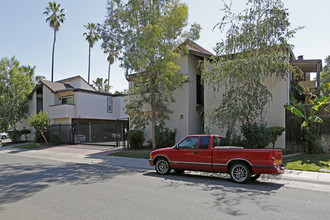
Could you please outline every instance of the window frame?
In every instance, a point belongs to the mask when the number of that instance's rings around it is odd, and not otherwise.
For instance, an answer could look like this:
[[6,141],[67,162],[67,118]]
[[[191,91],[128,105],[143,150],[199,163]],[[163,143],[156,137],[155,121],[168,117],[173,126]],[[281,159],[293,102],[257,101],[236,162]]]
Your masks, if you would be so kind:
[[[64,96],[59,98],[59,101],[61,105],[65,104],[74,105],[74,95],[67,95],[69,96]],[[67,102],[66,100],[67,103],[63,103],[63,99],[69,100],[67,99],[72,97],[72,103],[68,103],[68,100]]]
[[113,98],[111,97],[107,97],[107,112],[109,113],[113,113]]

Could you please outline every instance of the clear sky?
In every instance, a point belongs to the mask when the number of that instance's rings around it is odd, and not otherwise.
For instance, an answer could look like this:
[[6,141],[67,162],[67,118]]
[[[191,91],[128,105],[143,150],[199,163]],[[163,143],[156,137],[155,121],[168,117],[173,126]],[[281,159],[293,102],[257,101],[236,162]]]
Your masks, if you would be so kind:
[[[43,13],[48,3],[46,0],[0,0],[0,58],[16,56],[22,65],[36,66],[36,75],[44,75],[48,81],[51,77],[51,55],[53,39],[53,31],[45,21],[46,17]],[[106,0],[57,0],[66,11],[67,21],[62,24],[57,36],[55,52],[55,58],[54,81],[78,75],[87,80],[88,56],[88,44],[83,34],[87,30],[82,26],[89,22],[100,23],[104,22]],[[329,18],[330,0],[283,0],[290,13],[290,20],[292,27],[305,26],[305,28],[299,31],[290,43],[295,45],[294,52],[296,56],[303,55],[305,59],[323,59],[330,54],[330,27]],[[216,28],[213,32],[213,27],[222,17],[220,10],[222,6],[222,0],[181,0],[189,6],[189,23],[199,23],[202,27],[201,37],[196,43],[213,53],[214,45],[223,37]],[[91,57],[91,82],[98,77],[107,78],[108,65],[105,54],[101,50],[99,41],[94,46]],[[110,92],[126,90],[128,85],[124,75],[124,70],[119,67],[119,63],[112,64],[110,83],[113,87]],[[239,7],[244,7],[245,1],[240,0],[241,4],[236,0],[234,4],[239,4]]]

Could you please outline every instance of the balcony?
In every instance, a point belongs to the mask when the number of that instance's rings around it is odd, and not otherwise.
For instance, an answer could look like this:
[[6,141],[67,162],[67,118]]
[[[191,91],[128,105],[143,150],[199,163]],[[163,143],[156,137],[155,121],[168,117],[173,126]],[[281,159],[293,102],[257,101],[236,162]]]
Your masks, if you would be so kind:
[[50,117],[54,119],[59,118],[74,118],[75,116],[75,105],[73,104],[60,104],[56,105],[53,105],[49,106],[49,112],[48,112]]

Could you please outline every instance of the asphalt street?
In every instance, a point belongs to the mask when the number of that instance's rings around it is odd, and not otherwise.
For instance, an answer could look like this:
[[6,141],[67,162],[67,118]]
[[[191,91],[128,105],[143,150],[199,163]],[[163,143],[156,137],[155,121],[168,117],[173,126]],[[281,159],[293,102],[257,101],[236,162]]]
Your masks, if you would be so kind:
[[40,151],[7,151],[0,151],[0,219],[146,219],[267,219],[328,219],[330,214],[330,185],[323,183],[319,184],[306,182],[302,184],[297,181],[263,177],[260,181],[247,184],[237,184],[232,182],[224,175],[189,172],[185,174],[178,174],[172,173],[166,176],[157,175],[154,170],[141,167],[135,167],[129,162],[120,162],[120,158],[104,160],[104,155],[97,153],[88,160],[75,156],[70,160],[70,156],[51,151],[54,155],[53,160]]

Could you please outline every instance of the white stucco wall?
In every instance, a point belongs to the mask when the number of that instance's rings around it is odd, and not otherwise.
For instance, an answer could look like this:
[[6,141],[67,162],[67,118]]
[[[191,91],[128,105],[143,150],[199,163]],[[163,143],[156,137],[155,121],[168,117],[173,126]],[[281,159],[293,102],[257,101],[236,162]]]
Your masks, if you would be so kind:
[[64,83],[66,83],[70,85],[75,88],[85,89],[88,90],[95,91],[95,89],[93,89],[90,85],[80,78],[75,78],[71,80],[64,81]]
[[55,93],[51,93],[53,92],[45,86],[43,86],[43,111],[49,113],[49,106],[52,105],[58,104],[58,98],[53,94]]
[[[125,118],[129,118],[123,111],[123,107],[124,97],[122,96],[110,97],[110,96],[88,93],[80,92],[76,92],[74,97],[75,101],[75,118],[81,118],[104,119],[110,119]],[[113,102],[113,109],[112,113],[107,112],[107,98],[112,98]]]

